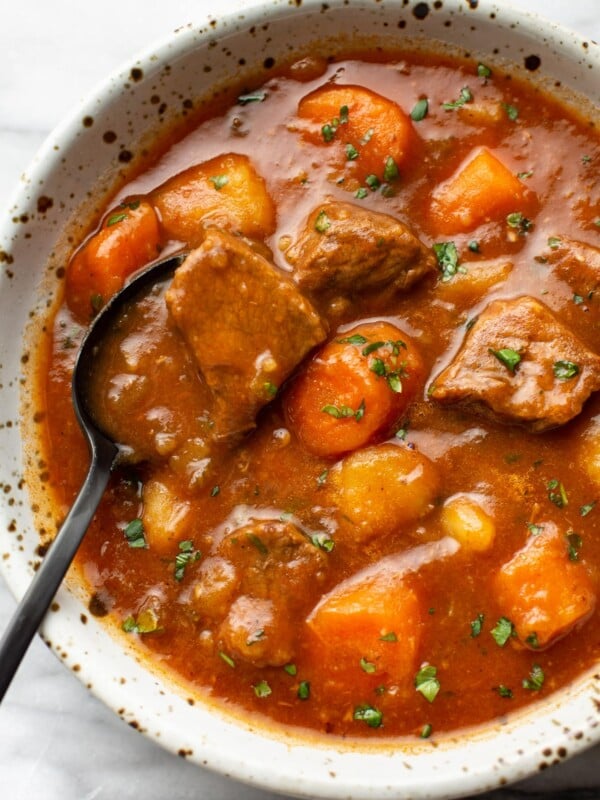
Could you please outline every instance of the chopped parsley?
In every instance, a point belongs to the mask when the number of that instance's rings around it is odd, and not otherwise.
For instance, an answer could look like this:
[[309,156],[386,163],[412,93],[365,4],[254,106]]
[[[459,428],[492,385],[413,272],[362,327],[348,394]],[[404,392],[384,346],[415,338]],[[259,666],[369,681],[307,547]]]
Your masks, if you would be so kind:
[[528,678],[523,679],[522,684],[523,688],[534,691],[540,691],[545,681],[545,675],[540,665],[534,664],[531,670]]
[[325,233],[331,226],[331,222],[325,211],[326,210],[321,210],[317,215],[314,225],[315,230],[320,233]]
[[567,545],[567,551],[569,560],[575,562],[579,560],[579,552],[583,545],[582,537],[577,533],[573,531],[568,531],[566,535]]
[[432,733],[433,729],[432,725],[428,723],[422,727],[420,734],[420,738],[425,739],[430,737]]
[[597,501],[593,501],[590,503],[585,504],[580,507],[580,516],[584,517],[588,515],[594,508],[596,504]]
[[268,555],[268,549],[259,536],[253,533],[247,533],[247,538],[250,543],[264,556]]
[[368,340],[367,338],[360,334],[354,334],[350,336],[343,338],[337,340],[338,343],[343,344],[362,345],[367,344]]
[[562,508],[568,505],[568,496],[564,486],[558,479],[552,479],[547,483],[548,499],[559,508]]
[[276,385],[269,381],[266,381],[263,385],[266,392],[270,397],[274,397],[277,394],[278,388]]
[[124,534],[130,547],[136,549],[147,548],[148,546],[145,539],[143,522],[140,518],[136,518],[128,523],[124,530]]
[[484,613],[479,613],[475,619],[470,622],[471,632],[471,637],[474,638],[480,635],[481,633],[484,620]]
[[369,128],[365,133],[361,139],[359,144],[363,145],[367,144],[371,139],[374,133],[374,129],[373,128]]
[[238,104],[244,106],[252,103],[263,102],[266,98],[268,94],[264,91],[257,91],[249,93],[238,96],[237,100]]
[[215,497],[220,494],[220,489],[219,485],[214,485],[211,490],[210,495],[211,497]]
[[381,635],[379,638],[380,641],[382,641],[390,643],[394,643],[398,641],[396,633],[392,631],[386,633]]
[[256,684],[252,687],[257,698],[266,698],[272,694],[272,690],[267,681],[263,679]]
[[515,121],[518,119],[519,113],[518,109],[513,105],[507,103],[503,103],[502,106],[506,112],[507,116],[511,121]]
[[499,618],[495,627],[491,630],[491,634],[499,647],[504,647],[510,638],[515,635],[514,627],[512,622],[505,616]]
[[486,65],[480,62],[477,66],[477,73],[478,77],[480,77],[484,79],[488,79],[492,76],[492,72],[490,68]]
[[467,103],[472,101],[473,97],[471,92],[468,86],[464,86],[460,91],[459,98],[455,101],[442,103],[442,108],[447,111],[457,109],[462,107]]
[[520,212],[513,212],[507,215],[506,220],[509,227],[518,230],[519,234],[523,235],[529,232],[533,227],[533,223]]
[[300,700],[308,700],[310,697],[310,681],[304,680],[299,683],[297,691],[297,695]]
[[388,156],[385,162],[383,175],[384,181],[389,182],[393,181],[399,177],[399,170],[397,165],[392,156]]
[[219,190],[229,183],[229,177],[225,174],[218,175],[209,177],[209,181],[214,185],[215,189]]
[[223,651],[219,651],[218,656],[231,668],[235,668],[236,665],[234,660],[228,654]]
[[512,373],[514,374],[517,366],[521,361],[521,355],[516,351],[509,348],[503,348],[499,350],[495,350],[489,347],[488,352],[492,355]]
[[351,161],[357,159],[359,155],[358,150],[350,143],[345,146],[346,159]]
[[159,619],[157,613],[152,609],[147,609],[142,611],[138,614],[137,619],[132,615],[128,616],[122,623],[122,630],[126,632],[140,634],[154,633],[160,630],[159,623]]
[[128,218],[128,213],[121,213],[117,213],[109,217],[106,223],[106,227],[112,226]]
[[378,177],[374,174],[370,174],[365,178],[365,182],[371,191],[375,191],[381,186],[381,182]]
[[411,119],[416,122],[421,121],[427,116],[429,108],[429,103],[427,98],[422,98],[417,101],[412,110],[410,114]]
[[368,195],[368,191],[367,189],[363,187],[358,187],[360,188],[356,191],[355,196],[358,199],[365,199]]
[[333,550],[335,545],[334,541],[328,533],[324,532],[319,532],[312,535],[311,538],[313,545],[326,552],[329,553]]
[[296,676],[297,672],[297,667],[295,663],[289,663],[283,666],[283,668],[286,673],[291,676]]
[[547,238],[547,243],[550,248],[550,249],[554,250],[558,249],[562,241],[559,237],[554,236]]
[[528,635],[525,639],[525,643],[532,648],[535,649],[539,648],[539,644],[538,637],[536,632],[532,632],[532,633]]
[[333,140],[340,125],[348,123],[349,117],[349,110],[347,105],[345,105],[340,107],[339,116],[332,119],[331,122],[324,124],[321,129],[322,136],[325,142],[329,143]]
[[361,657],[360,662],[360,666],[363,671],[368,674],[373,674],[376,670],[376,665],[372,662],[368,661],[365,657]]
[[318,486],[322,486],[326,482],[329,472],[329,471],[326,467],[319,475],[316,480]]
[[535,536],[539,535],[543,530],[543,526],[538,524],[532,523],[530,523],[527,525],[530,535]]
[[355,708],[353,716],[354,720],[364,722],[370,727],[375,728],[381,727],[383,723],[383,715],[381,711],[370,705],[364,704]]
[[174,576],[177,581],[181,581],[183,579],[187,565],[192,562],[198,561],[201,557],[200,551],[194,549],[193,541],[189,540],[185,540],[180,542],[178,546],[180,552],[177,555],[175,559],[175,565]]
[[337,406],[332,404],[328,404],[322,407],[321,411],[337,419],[353,418],[357,421],[360,421],[364,415],[365,411],[365,402],[364,398],[357,409],[355,410],[349,406],[345,405]]
[[577,364],[568,360],[559,360],[553,364],[553,372],[555,377],[559,380],[565,381],[577,376],[580,370]]
[[459,272],[465,272],[465,269],[460,267],[458,252],[454,242],[441,242],[433,244],[433,249],[437,260],[438,266],[442,274],[442,281],[446,282]]
[[431,704],[434,701],[440,690],[440,684],[437,678],[437,668],[432,665],[426,664],[419,670],[415,676],[414,682],[416,690],[420,692]]
[[513,693],[511,689],[502,684],[498,685],[500,686],[495,687],[495,691],[497,691],[500,697],[509,699],[513,697]]

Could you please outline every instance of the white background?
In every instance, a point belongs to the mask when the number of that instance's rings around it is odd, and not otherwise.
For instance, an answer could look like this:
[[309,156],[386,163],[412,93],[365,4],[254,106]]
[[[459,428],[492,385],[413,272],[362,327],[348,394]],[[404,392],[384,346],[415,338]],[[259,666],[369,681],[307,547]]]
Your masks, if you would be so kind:
[[[274,795],[238,784],[204,771],[164,751],[120,721],[87,691],[37,639],[33,644],[0,709],[0,799],[5,800],[183,800],[274,800]],[[249,5],[251,0],[149,0],[2,0],[0,15],[0,213],[7,213],[9,198],[22,172],[47,134],[94,86],[139,50],[193,19],[202,20],[211,12]],[[547,798],[570,788],[572,799],[600,797],[600,747],[518,785],[485,795],[486,800],[513,800],[525,797]],[[514,0],[512,4],[562,23],[589,38],[600,40],[600,2],[596,0]],[[4,629],[15,603],[0,579],[0,630]]]

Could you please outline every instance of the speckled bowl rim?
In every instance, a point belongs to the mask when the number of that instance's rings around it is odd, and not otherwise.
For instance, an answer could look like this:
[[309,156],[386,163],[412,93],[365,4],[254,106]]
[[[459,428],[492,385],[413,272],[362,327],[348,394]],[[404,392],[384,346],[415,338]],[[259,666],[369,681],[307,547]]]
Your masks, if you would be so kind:
[[[139,99],[162,79],[165,87],[179,69],[186,84],[185,70],[194,59],[218,62],[223,76],[240,58],[230,44],[242,44],[241,33],[254,29],[247,55],[261,53],[267,44],[283,58],[286,47],[268,42],[272,31],[283,30],[295,46],[308,29],[318,39],[340,27],[376,32],[383,37],[431,35],[475,51],[496,50],[492,61],[509,58],[524,75],[526,57],[538,54],[548,81],[567,88],[574,86],[600,104],[600,54],[598,46],[536,16],[484,0],[446,0],[442,3],[393,0],[306,0],[296,3],[275,0],[182,28],[160,44],[144,52],[103,82],[50,136],[23,177],[0,229],[0,481],[2,504],[0,539],[0,570],[15,596],[21,597],[32,577],[38,540],[23,476],[25,470],[43,471],[39,455],[31,450],[22,451],[18,416],[36,413],[21,386],[27,377],[30,344],[26,332],[50,302],[58,270],[68,249],[63,225],[76,234],[82,201],[88,215],[95,210],[91,189],[97,186],[100,206],[118,174],[134,156],[128,144],[144,147],[131,108],[138,109],[140,128],[148,127],[151,102]],[[296,796],[380,800],[387,798],[449,798],[481,792],[521,778],[600,741],[600,676],[591,672],[550,699],[491,727],[428,742],[367,744],[312,739],[291,730],[268,732],[261,724],[228,715],[203,703],[190,703],[187,694],[163,676],[142,666],[139,656],[88,614],[81,586],[74,579],[57,594],[57,611],[47,616],[41,632],[62,661],[116,713],[168,749],[199,764],[248,783]],[[113,127],[122,132],[109,142],[106,135]],[[103,151],[99,136],[114,150]],[[88,160],[94,146],[100,154]]]

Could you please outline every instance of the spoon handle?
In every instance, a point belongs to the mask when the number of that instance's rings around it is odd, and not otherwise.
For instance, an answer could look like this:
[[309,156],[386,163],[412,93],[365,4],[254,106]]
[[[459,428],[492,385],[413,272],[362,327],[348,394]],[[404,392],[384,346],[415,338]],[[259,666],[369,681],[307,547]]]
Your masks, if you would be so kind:
[[109,442],[103,442],[92,448],[91,461],[87,475],[73,505],[27,590],[17,607],[0,642],[0,702],[4,696],[18,667],[49,607],[71,563],[96,510],[106,486],[118,451],[115,445]]

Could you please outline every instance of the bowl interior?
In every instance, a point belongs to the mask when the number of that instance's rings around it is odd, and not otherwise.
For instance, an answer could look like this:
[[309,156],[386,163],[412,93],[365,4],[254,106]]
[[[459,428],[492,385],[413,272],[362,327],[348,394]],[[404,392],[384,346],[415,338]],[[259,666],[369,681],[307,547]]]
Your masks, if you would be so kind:
[[[142,157],[154,137],[180,123],[207,98],[247,73],[267,77],[274,66],[313,46],[322,54],[342,52],[350,46],[430,47],[433,38],[458,54],[485,57],[487,63],[512,64],[516,75],[531,77],[574,104],[573,90],[600,105],[600,54],[597,47],[535,18],[489,2],[379,2],[368,0],[297,3],[275,0],[239,14],[179,29],[171,38],[140,55],[101,86],[50,137],[27,172],[0,233],[0,381],[2,404],[0,431],[0,482],[3,488],[1,539],[2,573],[16,596],[23,595],[39,559],[39,528],[55,529],[50,516],[44,521],[45,498],[40,492],[45,465],[29,436],[23,445],[21,427],[32,429],[39,412],[29,391],[35,338],[44,335],[42,321],[57,292],[71,244]],[[492,728],[446,739],[440,744],[366,746],[350,742],[318,741],[292,731],[270,731],[202,704],[189,705],[185,696],[167,677],[150,670],[88,614],[76,575],[57,597],[60,611],[48,616],[42,633],[65,663],[113,709],[171,750],[208,767],[258,785],[305,797],[451,797],[490,788],[521,776],[596,741],[598,678],[588,675],[550,701]]]

